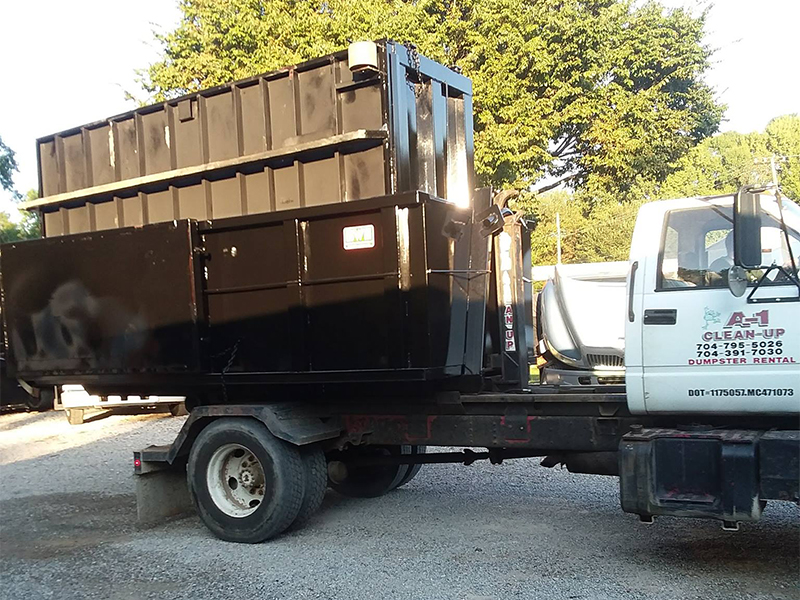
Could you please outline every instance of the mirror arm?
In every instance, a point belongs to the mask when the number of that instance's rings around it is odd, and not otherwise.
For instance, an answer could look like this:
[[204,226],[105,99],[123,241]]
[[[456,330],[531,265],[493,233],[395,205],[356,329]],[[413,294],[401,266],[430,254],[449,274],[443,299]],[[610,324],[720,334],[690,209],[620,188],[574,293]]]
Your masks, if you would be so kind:
[[797,283],[798,270],[794,255],[788,230],[783,213],[783,196],[778,188],[776,191],[776,197],[780,219],[780,223],[786,244],[792,270],[794,277],[789,277]]
[[[800,301],[800,279],[792,273],[788,271],[783,267],[778,265],[773,264],[767,268],[752,288],[746,299],[747,304],[752,304],[786,302],[796,302]],[[767,277],[773,270],[777,270],[782,273],[788,278],[790,283],[797,287],[798,292],[797,296],[793,297],[753,298],[753,296],[760,287]]]

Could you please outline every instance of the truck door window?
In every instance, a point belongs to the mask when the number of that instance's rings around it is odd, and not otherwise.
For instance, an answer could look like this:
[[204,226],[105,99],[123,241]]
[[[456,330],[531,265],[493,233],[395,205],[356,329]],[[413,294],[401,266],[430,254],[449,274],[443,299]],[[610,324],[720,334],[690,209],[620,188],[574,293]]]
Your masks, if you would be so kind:
[[[657,289],[662,290],[693,288],[718,288],[727,286],[727,272],[733,264],[733,246],[732,211],[730,207],[709,206],[705,207],[671,211],[667,217],[660,255],[659,275]],[[767,266],[773,264],[788,265],[790,261],[787,243],[779,224],[770,214],[762,213],[762,265]],[[796,260],[800,249],[800,236],[790,229],[789,238]],[[763,271],[758,269],[747,272],[752,283],[759,279]],[[764,284],[784,284],[783,278],[777,273]]]
[[[782,266],[791,272],[791,258],[785,235],[778,224],[770,216],[766,221],[768,225],[762,227],[761,233],[762,239],[762,265],[768,266],[774,264]],[[800,254],[800,235],[789,229],[789,240],[796,265]],[[788,282],[786,276],[777,270],[767,274],[767,283],[779,284]],[[760,275],[760,270],[752,273]]]
[[708,287],[719,287],[726,286],[726,276],[727,272],[733,264],[733,235],[732,228],[725,228],[708,231],[705,235],[705,256],[708,267],[705,273],[705,280]]
[[658,285],[657,289],[662,290],[689,288],[721,287],[726,285],[725,274],[732,264],[732,227],[731,210],[717,207],[702,207],[702,208],[671,211],[668,215],[664,234]]

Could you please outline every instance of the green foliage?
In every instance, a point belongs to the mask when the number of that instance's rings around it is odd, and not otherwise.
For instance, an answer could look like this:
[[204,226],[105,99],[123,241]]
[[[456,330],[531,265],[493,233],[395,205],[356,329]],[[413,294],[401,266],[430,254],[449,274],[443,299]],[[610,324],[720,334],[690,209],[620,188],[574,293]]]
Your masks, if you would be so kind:
[[534,265],[555,264],[557,255],[557,238],[556,213],[560,218],[562,249],[562,263],[576,263],[627,260],[637,212],[642,202],[629,202],[605,201],[593,203],[562,190],[546,193],[533,199],[529,197],[521,201],[518,206],[533,218],[536,224],[531,236],[532,250],[532,261]]
[[552,264],[556,262],[556,212],[560,215],[562,235],[562,260],[566,263],[627,260],[637,212],[642,203],[652,200],[733,193],[746,184],[769,183],[772,178],[769,160],[774,153],[780,170],[779,178],[784,194],[797,202],[800,197],[800,118],[796,115],[786,115],[771,120],[764,131],[745,134],[727,132],[708,138],[675,163],[673,172],[662,182],[637,182],[628,192],[615,198],[610,195],[594,195],[585,190],[572,193],[560,190],[533,197],[528,194],[518,206],[538,222],[532,234],[533,264]]
[[[40,238],[42,235],[40,216],[38,212],[24,210],[20,210],[21,215],[20,226],[22,234],[22,239],[33,239]],[[24,197],[24,201],[28,202],[39,198],[38,192],[32,189],[27,192]]]
[[641,198],[661,199],[729,193],[733,193],[743,185],[771,182],[770,156],[775,155],[779,172],[778,179],[786,196],[800,202],[800,116],[792,114],[778,117],[770,121],[764,132],[755,132],[747,134],[728,132],[704,140],[676,163],[676,170],[662,182],[646,182],[635,189]]
[[[18,222],[12,221],[10,215],[5,212],[0,212],[0,243],[5,243],[29,239],[33,239],[41,237],[41,226],[38,214],[24,210],[18,210]],[[25,201],[34,200],[38,198],[38,193],[34,190],[30,190],[24,197]]]
[[13,178],[14,173],[17,172],[18,168],[14,151],[6,145],[0,136],[0,189],[16,194],[14,189]]
[[674,198],[734,192],[745,183],[767,183],[770,179],[769,165],[758,160],[769,156],[763,134],[742,134],[735,132],[726,132],[703,141],[677,163],[678,169],[661,184],[653,186],[652,195],[656,198]]
[[[41,229],[37,216],[27,211],[20,211],[19,224],[12,221],[11,216],[5,212],[0,212],[0,243],[4,243],[39,237]],[[16,200],[21,199],[20,195],[16,190],[13,183],[13,175],[18,169],[14,151],[4,144],[0,137],[0,189],[11,193]],[[26,200],[37,199],[39,194],[31,189],[26,196]]]
[[779,178],[782,189],[785,194],[796,202],[800,204],[800,114],[789,114],[772,119],[766,127],[766,142],[767,150],[781,159],[779,163]]
[[21,231],[17,224],[11,221],[8,213],[0,211],[0,244],[21,240]]
[[473,80],[476,170],[484,183],[525,188],[545,176],[601,195],[630,190],[638,178],[660,181],[670,173],[670,165],[717,128],[723,111],[702,77],[709,65],[710,50],[702,43],[705,13],[695,16],[684,10],[667,10],[654,1],[642,5],[631,0],[328,0],[180,0],[183,17],[176,30],[160,37],[165,57],[141,73],[141,83],[152,99],[160,100],[267,71],[345,48],[351,40],[387,38],[416,44],[422,54],[449,65],[456,65]]

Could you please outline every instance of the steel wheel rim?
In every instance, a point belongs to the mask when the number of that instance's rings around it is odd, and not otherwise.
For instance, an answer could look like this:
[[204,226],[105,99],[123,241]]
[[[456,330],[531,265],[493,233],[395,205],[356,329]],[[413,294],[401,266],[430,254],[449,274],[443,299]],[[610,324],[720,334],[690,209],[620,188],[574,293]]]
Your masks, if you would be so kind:
[[246,517],[254,513],[264,500],[266,489],[266,479],[263,467],[260,462],[248,448],[239,444],[226,444],[216,449],[210,459],[207,471],[207,488],[210,496],[216,507],[228,516],[236,518]]

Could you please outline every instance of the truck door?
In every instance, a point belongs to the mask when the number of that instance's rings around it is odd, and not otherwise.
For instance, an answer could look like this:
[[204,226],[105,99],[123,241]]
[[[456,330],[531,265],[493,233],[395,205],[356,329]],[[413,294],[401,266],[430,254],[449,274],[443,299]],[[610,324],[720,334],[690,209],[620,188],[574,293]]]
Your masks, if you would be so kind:
[[[761,285],[755,296],[764,302],[749,302],[747,296],[763,271],[749,272],[750,288],[742,297],[735,297],[727,287],[727,271],[733,263],[732,205],[689,200],[664,213],[658,257],[652,255],[645,271],[636,323],[630,323],[641,330],[641,356],[644,409],[648,413],[681,412],[745,413],[799,413],[800,407],[800,303],[786,300],[797,297],[798,289],[784,276],[777,273]],[[787,245],[778,221],[765,212],[762,216],[762,264],[789,264]],[[800,249],[800,237],[796,231],[790,231],[791,243],[796,258]]]

